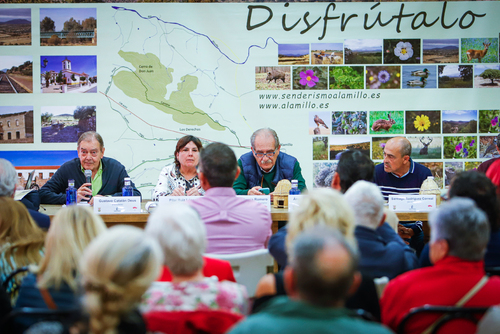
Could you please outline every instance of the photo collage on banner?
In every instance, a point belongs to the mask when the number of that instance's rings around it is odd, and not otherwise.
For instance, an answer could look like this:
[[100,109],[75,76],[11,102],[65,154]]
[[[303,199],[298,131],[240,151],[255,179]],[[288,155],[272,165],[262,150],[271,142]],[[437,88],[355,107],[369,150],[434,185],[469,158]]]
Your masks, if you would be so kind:
[[498,156],[496,137],[500,131],[500,106],[497,98],[500,86],[499,40],[500,22],[494,14],[500,12],[500,1],[457,2],[409,2],[370,3],[287,2],[186,4],[176,3],[98,3],[60,4],[54,3],[4,4],[0,9],[0,157],[11,160],[24,178],[35,168],[38,185],[43,185],[62,163],[76,157],[76,141],[85,131],[98,131],[105,139],[106,155],[122,162],[143,196],[148,199],[163,167],[174,160],[175,142],[184,135],[198,136],[204,143],[223,142],[233,148],[237,157],[250,151],[250,136],[257,129],[267,127],[275,129],[281,140],[281,151],[298,158],[308,188],[329,186],[342,151],[359,149],[377,163],[382,163],[384,146],[394,136],[405,136],[412,144],[412,158],[430,168],[440,186],[447,187],[453,174],[475,168],[483,161]]

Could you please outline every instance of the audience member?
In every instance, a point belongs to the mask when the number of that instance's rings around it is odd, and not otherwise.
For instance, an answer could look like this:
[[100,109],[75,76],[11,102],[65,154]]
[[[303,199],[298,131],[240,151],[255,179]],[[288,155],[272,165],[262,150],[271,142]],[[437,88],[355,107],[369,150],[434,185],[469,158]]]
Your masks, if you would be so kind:
[[[358,150],[349,150],[342,153],[339,160],[337,168],[332,177],[331,187],[343,193],[353,184],[359,180],[373,181],[374,164],[367,155]],[[280,267],[285,267],[287,263],[287,253],[285,247],[285,239],[287,234],[288,226],[283,226],[270,239],[268,247],[270,253],[275,259]]]
[[146,333],[146,326],[136,307],[141,297],[158,275],[162,261],[162,256],[160,248],[155,240],[150,237],[142,230],[136,227],[122,225],[112,227],[94,239],[85,250],[80,263],[84,293],[83,302],[85,311],[89,314],[88,332],[95,334],[113,333],[122,334],[137,334]]
[[[290,214],[286,239],[286,249],[288,254],[291,244],[295,238],[303,232],[315,226],[328,226],[337,229],[350,243],[355,244],[354,233],[354,215],[349,205],[338,191],[327,188],[318,188],[310,191],[302,199],[299,203],[298,208],[294,209]],[[378,299],[373,281],[370,277],[363,277],[361,285],[355,294],[348,299],[346,304],[348,308],[361,308],[369,312],[375,317],[379,317],[379,310]],[[268,274],[261,279],[257,287],[256,293],[256,297],[260,299],[254,303],[254,310],[264,301],[273,297],[286,294],[283,283],[283,274],[282,272],[275,274]]]
[[233,282],[225,281],[219,282],[216,277],[205,277],[202,270],[203,264],[203,255],[206,245],[206,230],[204,225],[196,211],[185,203],[160,207],[154,211],[148,220],[146,227],[146,233],[158,241],[163,251],[164,263],[170,270],[173,277],[172,282],[154,282],[143,297],[140,307],[142,313],[157,311],[176,311],[221,310],[242,314],[246,314],[247,306],[247,297],[245,288]]
[[188,202],[199,214],[206,227],[208,244],[206,253],[221,254],[228,254],[245,252],[265,248],[272,233],[271,228],[272,222],[269,210],[263,205],[252,200],[238,197],[232,187],[233,181],[239,175],[239,170],[234,152],[227,145],[220,143],[212,143],[202,150],[200,155],[199,176],[202,187],[206,190],[206,195],[202,198]]
[[[17,173],[13,165],[7,160],[0,158],[0,197],[9,197],[14,198],[16,189],[16,186],[18,178]],[[46,229],[50,227],[50,217],[37,211],[33,209],[27,208],[31,216],[35,221],[39,227]]]
[[254,333],[362,333],[389,333],[391,332],[378,323],[365,321],[357,317],[355,313],[344,307],[347,296],[355,291],[360,282],[360,275],[357,271],[357,254],[350,242],[346,241],[338,231],[324,226],[317,226],[304,232],[296,238],[290,248],[291,260],[284,273],[284,283],[288,292],[288,297],[284,296],[273,299],[257,314],[252,315],[238,324],[231,330],[229,334]]
[[301,173],[301,168],[297,159],[292,156],[280,151],[281,145],[278,137],[275,131],[269,128],[261,128],[253,133],[251,137],[251,151],[242,155],[238,161],[238,165],[241,172],[234,182],[233,187],[237,195],[262,195],[259,189],[266,188],[272,193],[279,181],[284,179],[293,180],[298,180],[298,187],[301,192],[306,189],[305,181]]
[[[375,173],[374,182],[379,186],[386,201],[388,200],[389,195],[412,195],[419,194],[420,187],[427,177],[432,176],[430,169],[420,164],[413,161],[410,156],[412,149],[410,141],[403,137],[394,137],[387,141],[384,147],[384,157],[383,164],[380,164],[375,167]],[[423,238],[422,222],[403,223],[399,228],[402,235],[411,239],[410,246],[416,250],[419,255],[424,245]]]
[[[385,290],[381,300],[382,322],[395,331],[403,318],[412,308],[426,305],[455,306],[465,296],[473,292],[460,306],[469,307],[487,307],[500,303],[500,277],[486,277],[483,260],[489,238],[489,227],[488,220],[484,212],[477,207],[472,200],[464,198],[454,198],[443,204],[428,217],[431,229],[430,256],[434,266],[414,270],[401,275],[390,281]],[[430,314],[420,316],[417,321],[410,321],[406,326],[405,333],[421,333],[435,323],[439,316]],[[440,330],[440,333],[475,333],[474,329],[461,322],[459,326],[450,324]]]
[[[490,238],[488,243],[484,260],[486,267],[493,267],[500,266],[500,216],[498,199],[495,195],[495,187],[489,179],[483,174],[473,170],[460,173],[456,176],[452,182],[448,192],[449,198],[462,197],[469,198],[473,200],[478,208],[484,211],[487,216],[490,227]],[[423,267],[432,265],[429,258],[429,245],[427,244],[424,248],[420,257],[420,266]]]
[[497,197],[500,197],[500,160],[497,160],[491,164],[486,173],[486,175],[492,182],[496,187],[496,191]]
[[383,197],[379,189],[375,184],[365,181],[357,181],[354,185],[347,190],[344,197],[353,210],[355,218],[355,229],[354,234],[356,238],[360,252],[360,261],[359,268],[362,273],[375,278],[386,276],[391,279],[404,272],[417,268],[418,261],[414,251],[408,246],[403,241],[395,231],[389,224],[385,223],[384,202]]
[[494,140],[495,142],[493,156],[497,155],[497,157],[492,158],[486,161],[485,161],[478,166],[477,170],[483,173],[486,173],[489,169],[489,168],[492,164],[500,159],[499,155],[500,153],[500,134],[498,134],[496,138]]
[[[0,197],[0,283],[3,284],[8,276],[19,268],[32,264],[39,264],[43,254],[45,234],[36,224],[23,204],[8,197]],[[23,278],[28,272],[16,274],[13,279],[9,281],[7,288],[7,292],[11,297],[12,305],[17,298],[17,291]]]
[[[77,142],[78,158],[73,159],[63,164],[39,191],[41,203],[50,204],[66,204],[66,190],[68,186],[68,180],[73,179],[77,190],[77,203],[82,200],[89,201],[89,204],[93,204],[93,196],[103,196],[107,195],[116,196],[121,196],[124,183],[124,178],[128,177],[125,167],[115,159],[104,157],[105,148],[102,137],[97,133],[93,131],[89,131],[82,134]],[[92,171],[90,184],[86,182],[85,170],[90,170]],[[141,196],[141,193],[137,190],[132,181],[133,192],[134,196]]]
[[93,213],[89,208],[73,205],[60,209],[53,219],[52,225],[47,234],[45,242],[45,254],[40,264],[36,270],[24,278],[19,292],[16,307],[54,308],[54,305],[57,309],[74,308],[79,307],[78,285],[77,281],[78,263],[85,248],[94,238],[106,230],[106,226],[101,218]]
[[157,184],[154,190],[153,196],[153,200],[158,201],[160,196],[195,196],[204,195],[204,190],[201,186],[197,171],[199,160],[199,154],[202,149],[202,142],[196,137],[188,135],[178,140],[174,154],[175,159],[174,163],[164,167],[160,173]]

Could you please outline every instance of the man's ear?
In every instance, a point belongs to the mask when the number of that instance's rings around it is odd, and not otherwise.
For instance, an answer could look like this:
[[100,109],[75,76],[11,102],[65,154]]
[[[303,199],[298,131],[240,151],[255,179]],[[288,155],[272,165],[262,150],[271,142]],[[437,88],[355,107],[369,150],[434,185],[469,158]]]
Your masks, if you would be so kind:
[[210,186],[206,178],[203,173],[204,172],[198,171],[198,179],[199,177],[201,187],[205,190],[207,190],[211,187]]
[[297,297],[298,293],[296,285],[296,279],[294,271],[292,267],[291,266],[287,266],[284,271],[283,274],[283,278],[285,290],[288,296],[293,297]]
[[384,213],[378,226],[379,227],[383,225],[386,220],[387,215],[388,214]]
[[404,163],[408,163],[410,159],[410,156],[409,155],[405,155],[403,158]]
[[236,171],[235,180],[237,179],[241,172],[241,170],[239,166],[238,166]]
[[332,179],[331,187],[339,191],[341,190],[340,183],[340,178],[338,173],[336,171]]

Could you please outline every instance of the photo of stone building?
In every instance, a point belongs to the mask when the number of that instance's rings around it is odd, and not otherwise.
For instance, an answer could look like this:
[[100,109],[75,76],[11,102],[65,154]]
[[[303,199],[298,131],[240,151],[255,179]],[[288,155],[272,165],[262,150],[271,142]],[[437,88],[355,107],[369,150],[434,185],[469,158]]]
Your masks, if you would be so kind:
[[[13,143],[33,143],[33,107],[19,107],[0,107],[0,144]],[[17,111],[21,108],[25,108],[25,111]],[[11,109],[9,113],[9,108]]]

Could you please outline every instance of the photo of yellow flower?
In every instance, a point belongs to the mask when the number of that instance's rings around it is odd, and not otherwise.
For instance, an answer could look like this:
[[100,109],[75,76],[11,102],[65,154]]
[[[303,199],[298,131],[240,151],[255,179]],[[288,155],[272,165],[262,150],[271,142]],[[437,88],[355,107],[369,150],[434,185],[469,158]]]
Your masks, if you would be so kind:
[[430,127],[431,123],[428,116],[426,115],[421,115],[417,116],[414,122],[414,124],[415,128],[419,131],[424,131],[428,129]]

